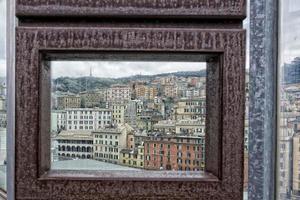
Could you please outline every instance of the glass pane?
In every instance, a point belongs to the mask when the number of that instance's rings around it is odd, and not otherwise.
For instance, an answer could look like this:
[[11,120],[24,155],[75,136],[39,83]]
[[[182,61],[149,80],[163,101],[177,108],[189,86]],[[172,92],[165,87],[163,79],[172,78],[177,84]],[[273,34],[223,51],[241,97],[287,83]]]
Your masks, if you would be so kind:
[[279,88],[280,102],[280,122],[278,142],[278,199],[300,199],[300,139],[299,135],[300,121],[300,55],[300,0],[281,0],[280,33],[280,63],[279,61],[280,69],[280,84]]
[[167,61],[162,62],[153,60],[146,61],[51,61],[50,65],[52,77],[51,131],[52,145],[52,169],[127,170],[168,170],[199,171],[204,169],[206,90],[206,64],[199,62],[177,62]]
[[6,71],[5,50],[5,41],[6,35],[5,36],[6,14],[6,1],[4,0],[0,0],[0,54],[0,189],[5,190],[6,190],[6,123]]

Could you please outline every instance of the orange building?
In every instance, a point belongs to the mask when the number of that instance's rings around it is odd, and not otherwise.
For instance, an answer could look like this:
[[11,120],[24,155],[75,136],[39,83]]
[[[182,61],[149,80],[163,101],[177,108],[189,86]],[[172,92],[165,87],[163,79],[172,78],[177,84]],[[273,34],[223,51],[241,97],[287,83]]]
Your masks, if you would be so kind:
[[144,154],[145,162],[144,168],[151,170],[176,170],[195,171],[204,170],[204,153],[205,141],[204,136],[163,136],[159,137],[152,137],[149,139],[144,141]]

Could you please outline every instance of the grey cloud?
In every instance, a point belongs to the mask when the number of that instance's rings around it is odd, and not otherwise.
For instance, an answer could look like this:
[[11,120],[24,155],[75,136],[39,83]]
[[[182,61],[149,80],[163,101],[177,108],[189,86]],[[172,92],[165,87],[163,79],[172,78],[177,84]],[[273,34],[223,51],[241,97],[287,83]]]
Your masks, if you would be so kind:
[[52,77],[56,78],[62,76],[78,77],[81,76],[89,76],[90,72],[90,69],[92,69],[93,76],[102,77],[108,77],[112,78],[123,77],[140,74],[146,75],[150,75],[162,73],[166,73],[180,71],[195,71],[200,70],[205,68],[205,63],[187,62],[128,62],[92,61],[53,61],[51,65],[52,73]]

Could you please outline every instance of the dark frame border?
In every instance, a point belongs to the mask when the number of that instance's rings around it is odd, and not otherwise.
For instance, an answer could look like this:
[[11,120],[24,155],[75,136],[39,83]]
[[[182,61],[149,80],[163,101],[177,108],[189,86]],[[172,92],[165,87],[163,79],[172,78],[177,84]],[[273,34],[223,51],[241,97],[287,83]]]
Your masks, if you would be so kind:
[[[123,199],[154,198],[165,198],[228,199],[242,199],[243,193],[243,157],[244,113],[245,33],[242,29],[227,30],[203,29],[190,29],[132,28],[128,29],[115,27],[97,28],[34,28],[18,27],[16,35],[16,199],[96,199],[119,198]],[[218,182],[207,179],[189,180],[180,179],[176,180],[150,180],[146,179],[140,180],[120,180],[116,179],[106,180],[90,180],[84,179],[76,180],[65,177],[60,178],[48,176],[42,173],[48,170],[46,165],[40,165],[41,158],[39,151],[41,147],[39,139],[41,103],[39,98],[42,86],[40,80],[40,51],[47,51],[56,50],[58,49],[66,51],[71,50],[94,51],[133,51],[156,52],[215,53],[222,54],[219,62],[223,65],[221,74],[222,86],[221,90],[222,98],[221,106],[211,105],[222,110],[221,128],[223,137],[211,137],[206,146],[206,152],[211,152],[215,154],[206,158],[206,170],[220,178]],[[221,148],[221,155],[214,156],[220,151],[215,151],[219,141]],[[217,62],[211,59],[212,63]]]
[[[185,180],[194,181],[198,180],[219,181],[221,177],[221,140],[222,136],[221,121],[222,112],[221,110],[222,96],[221,92],[222,84],[221,74],[222,70],[221,60],[222,54],[191,52],[187,53],[181,52],[171,52],[167,53],[163,52],[139,51],[66,51],[56,50],[46,51],[44,50],[39,52],[39,59],[40,65],[39,69],[40,77],[39,107],[40,113],[39,148],[39,155],[40,160],[39,167],[39,172],[41,179],[45,180],[48,178],[88,179],[105,180],[149,180],[168,181]],[[205,157],[210,164],[206,166],[206,171],[211,173],[172,171],[157,171],[145,170],[141,172],[137,171],[107,171],[101,170],[97,171],[59,170],[52,170],[50,162],[50,123],[50,109],[51,105],[50,101],[51,87],[51,60],[78,60],[123,61],[150,61],[154,60],[159,61],[196,62],[207,62],[207,77],[208,83],[207,94],[208,104],[206,114],[207,127],[206,128],[206,139],[208,144],[212,142],[212,145],[208,145]]]
[[158,18],[220,18],[243,19],[246,15],[246,0],[198,0],[108,0],[110,1],[98,0],[89,1],[85,0],[59,0],[17,0],[16,13],[18,17],[33,17],[37,16],[52,17],[66,17],[70,16],[75,17],[122,17],[131,18],[135,17]]

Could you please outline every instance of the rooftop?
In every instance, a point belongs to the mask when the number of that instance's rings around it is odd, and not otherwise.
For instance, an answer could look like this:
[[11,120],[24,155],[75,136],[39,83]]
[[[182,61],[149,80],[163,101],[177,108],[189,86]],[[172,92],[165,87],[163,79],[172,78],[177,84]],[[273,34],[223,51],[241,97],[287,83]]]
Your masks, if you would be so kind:
[[54,138],[57,139],[64,139],[81,140],[93,140],[93,138],[91,132],[92,131],[78,130],[73,130],[71,131],[62,131]]
[[79,160],[74,160],[60,161],[52,162],[52,169],[57,170],[138,170],[140,169],[132,168],[128,167],[100,161],[88,159],[77,159]]

